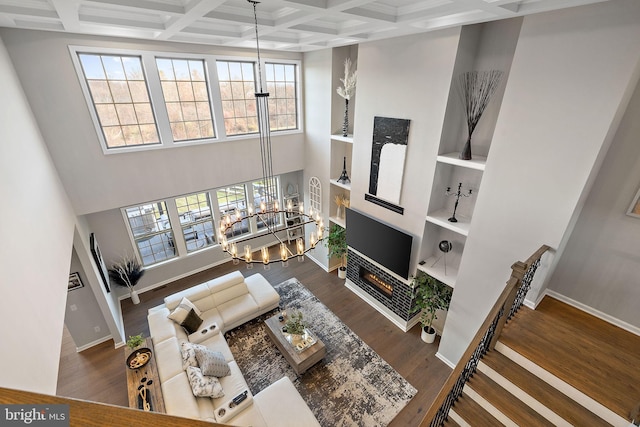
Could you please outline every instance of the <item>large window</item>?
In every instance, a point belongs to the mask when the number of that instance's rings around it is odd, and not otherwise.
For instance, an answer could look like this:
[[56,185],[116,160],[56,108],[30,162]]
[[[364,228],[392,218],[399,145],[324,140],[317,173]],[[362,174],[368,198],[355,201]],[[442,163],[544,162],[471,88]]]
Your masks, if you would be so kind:
[[107,148],[156,144],[160,142],[145,80],[140,57],[129,56],[104,55],[80,53],[79,58],[92,101]]
[[175,199],[176,206],[180,219],[182,233],[186,243],[187,251],[190,252],[211,245],[215,243],[215,237],[211,207],[208,192],[203,192],[180,197]]
[[144,266],[148,266],[174,257],[176,256],[175,246],[173,238],[173,233],[167,212],[166,203],[162,201],[156,203],[126,208],[125,212],[133,238]]
[[238,135],[258,132],[256,101],[255,98],[256,86],[254,72],[254,64],[249,62],[216,61],[221,97],[225,128],[227,135]]
[[274,131],[297,129],[297,93],[296,64],[288,64],[266,63],[266,76],[267,90],[270,94],[269,99],[269,107],[270,129]]
[[194,140],[215,137],[207,84],[204,61],[200,60],[165,59],[157,58],[156,61],[166,107],[174,141]]
[[[223,221],[228,217],[233,223],[239,216],[246,217],[247,213],[247,201],[245,185],[241,184],[232,186],[216,190],[221,221]],[[241,223],[236,224],[226,232],[227,239],[247,234],[251,232],[249,219],[244,218]]]

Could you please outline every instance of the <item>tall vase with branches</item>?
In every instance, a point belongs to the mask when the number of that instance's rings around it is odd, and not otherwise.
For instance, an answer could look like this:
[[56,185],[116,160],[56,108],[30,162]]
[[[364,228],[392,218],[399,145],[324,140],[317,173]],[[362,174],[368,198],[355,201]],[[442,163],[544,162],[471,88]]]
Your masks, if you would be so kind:
[[345,111],[342,131],[342,135],[347,138],[348,134],[349,121],[348,112],[349,101],[355,94],[357,75],[357,70],[351,71],[352,62],[350,58],[346,58],[344,64],[345,69],[344,78],[339,79],[343,85],[342,87],[338,87],[337,90],[338,95],[345,99]]
[[503,72],[498,70],[491,70],[489,71],[472,71],[463,73],[458,77],[457,84],[458,91],[465,109],[468,132],[468,138],[463,149],[458,158],[465,160],[472,160],[471,147],[471,137],[478,123],[490,100],[497,88],[503,76]]
[[129,289],[131,298],[134,304],[138,304],[140,300],[134,288],[145,272],[143,267],[135,257],[125,255],[119,262],[115,262],[109,270],[108,269],[110,279],[116,284],[123,287],[127,287]]

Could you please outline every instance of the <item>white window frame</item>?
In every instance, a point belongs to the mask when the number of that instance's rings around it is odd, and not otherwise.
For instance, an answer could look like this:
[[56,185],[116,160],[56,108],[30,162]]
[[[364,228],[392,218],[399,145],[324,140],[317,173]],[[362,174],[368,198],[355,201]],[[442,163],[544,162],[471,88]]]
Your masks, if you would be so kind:
[[[144,50],[120,49],[103,47],[70,45],[69,49],[79,82],[103,152],[105,155],[171,148],[236,140],[259,138],[257,133],[227,136],[224,126],[220,91],[215,60],[250,62],[254,63],[254,74],[257,79],[261,78],[257,68],[257,61],[256,57],[182,53]],[[78,55],[80,53],[123,56],[136,56],[142,59],[143,72],[146,82],[160,140],[159,144],[140,145],[108,148],[103,133]],[[156,63],[156,58],[181,59],[193,59],[204,60],[211,106],[214,129],[216,137],[196,140],[174,141],[172,134]],[[301,60],[263,58],[261,64],[263,71],[267,63],[295,64],[297,86],[296,90],[297,110],[297,129],[273,131],[271,136],[276,136],[303,133],[302,106],[303,101],[302,97]],[[266,88],[265,76],[263,72],[262,88]],[[258,89],[260,84],[256,81]]]

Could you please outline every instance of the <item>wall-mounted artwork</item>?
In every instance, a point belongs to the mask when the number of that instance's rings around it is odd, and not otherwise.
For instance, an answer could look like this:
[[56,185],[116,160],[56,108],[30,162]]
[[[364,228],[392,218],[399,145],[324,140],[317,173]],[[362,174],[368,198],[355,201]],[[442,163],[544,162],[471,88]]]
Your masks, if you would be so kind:
[[69,278],[68,287],[68,291],[69,291],[81,288],[84,286],[82,282],[78,273],[76,272],[75,272],[70,274]]
[[640,190],[638,190],[627,212],[627,215],[632,216],[638,218],[640,218]]
[[381,117],[374,117],[371,166],[369,188],[369,194],[395,205],[399,204],[401,193],[405,159],[408,140],[410,120]]
[[108,271],[103,259],[96,239],[94,233],[90,233],[90,247],[92,255],[97,266],[102,280],[104,285],[107,292],[110,292]]

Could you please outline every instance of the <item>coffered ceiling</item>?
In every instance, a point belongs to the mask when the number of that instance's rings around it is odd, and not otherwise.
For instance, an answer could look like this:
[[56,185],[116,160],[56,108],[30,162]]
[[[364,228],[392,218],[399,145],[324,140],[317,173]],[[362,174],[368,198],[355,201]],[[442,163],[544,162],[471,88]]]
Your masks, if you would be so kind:
[[[257,7],[261,48],[288,51],[308,51],[440,29],[449,27],[508,18],[609,0],[336,0],[263,0]],[[195,43],[236,47],[255,47],[255,35],[253,9],[248,0],[0,0],[0,27],[7,27]]]

